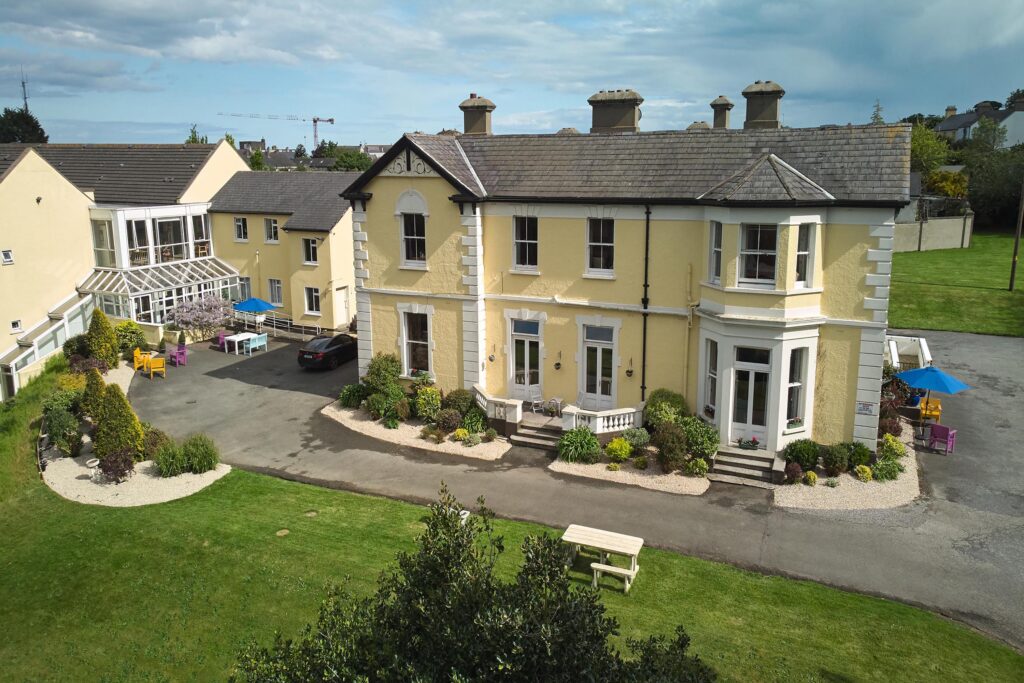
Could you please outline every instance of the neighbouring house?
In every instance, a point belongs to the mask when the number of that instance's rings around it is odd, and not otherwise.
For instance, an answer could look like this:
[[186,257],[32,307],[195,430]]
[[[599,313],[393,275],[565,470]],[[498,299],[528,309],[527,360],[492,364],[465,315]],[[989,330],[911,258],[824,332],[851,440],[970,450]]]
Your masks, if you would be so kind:
[[956,106],[948,106],[945,111],[945,118],[935,126],[934,130],[954,143],[970,140],[981,118],[989,118],[1005,128],[1007,135],[1002,147],[1009,148],[1024,142],[1024,94],[1011,101],[1009,108],[1002,109],[999,101],[983,101],[978,103],[969,111],[958,115]]
[[465,132],[458,136],[406,134],[344,193],[352,203],[360,374],[376,352],[397,353],[406,377],[429,371],[443,390],[471,388],[495,425],[513,433],[536,400],[562,399],[562,428],[584,424],[602,435],[641,423],[645,399],[659,386],[683,393],[693,411],[718,427],[726,444],[756,437],[761,447],[775,452],[794,439],[809,437],[828,443],[855,439],[875,449],[895,214],[909,199],[910,125],[878,125],[796,129],[780,127],[779,108],[784,91],[777,83],[759,81],[745,89],[746,119],[742,129],[728,129],[730,102],[722,96],[713,103],[715,127],[680,131],[639,132],[641,95],[631,90],[603,91],[590,98],[594,119],[590,134],[494,135],[490,126],[494,102],[475,95],[461,103]]
[[95,306],[116,318],[132,319],[142,323],[152,341],[161,336],[167,311],[180,301],[212,291],[226,296],[237,284],[237,273],[214,255],[207,210],[210,199],[235,172],[247,169],[246,163],[228,143],[177,145],[0,144],[0,205],[10,219],[0,226],[0,250],[4,255],[0,273],[0,316],[7,339],[0,343],[0,398],[12,396],[26,380],[41,369],[43,360],[60,348],[66,338],[85,330]]
[[340,193],[358,177],[358,173],[236,173],[213,198],[210,212],[218,255],[240,273],[240,298],[255,296],[271,302],[278,308],[270,322],[288,328],[297,327],[308,332],[347,329],[356,308],[353,277],[352,210]]

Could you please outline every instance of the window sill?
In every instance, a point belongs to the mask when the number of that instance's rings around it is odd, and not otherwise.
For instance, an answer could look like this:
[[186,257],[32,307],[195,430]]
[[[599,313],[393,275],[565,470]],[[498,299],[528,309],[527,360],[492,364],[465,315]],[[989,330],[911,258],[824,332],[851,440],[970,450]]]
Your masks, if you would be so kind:
[[537,276],[541,275],[541,271],[534,269],[517,268],[513,268],[509,270],[510,274],[519,275]]
[[264,244],[272,245],[276,245],[280,244],[280,240],[266,240],[265,239]]
[[739,293],[762,294],[781,296],[822,293],[824,288],[798,288],[789,290],[775,289],[774,286],[769,287],[762,285],[749,284],[732,287],[727,287],[723,286],[719,283],[708,281],[702,281],[699,285],[720,291],[730,293]]
[[303,260],[302,265],[309,266],[318,266],[320,262],[314,262],[304,261]]
[[430,270],[425,263],[421,264],[417,263],[402,263],[399,267],[400,270],[406,270],[421,271],[426,272]]
[[234,242],[239,243],[247,243],[250,241],[247,239],[241,239],[235,238]]
[[[399,379],[414,381],[419,378],[415,375],[409,374],[406,371],[399,375]],[[428,371],[416,371],[417,375],[422,372],[424,372],[429,375],[431,379],[434,379],[434,375]]]
[[616,277],[614,272],[606,271],[585,271],[582,276],[583,278],[588,279],[615,280]]
[[316,312],[306,311],[305,310],[304,315],[312,317],[322,317],[322,313],[320,312]]
[[785,429],[781,432],[783,436],[788,436],[794,434],[802,433],[807,431],[807,426],[799,426],[801,427],[796,427],[789,429]]

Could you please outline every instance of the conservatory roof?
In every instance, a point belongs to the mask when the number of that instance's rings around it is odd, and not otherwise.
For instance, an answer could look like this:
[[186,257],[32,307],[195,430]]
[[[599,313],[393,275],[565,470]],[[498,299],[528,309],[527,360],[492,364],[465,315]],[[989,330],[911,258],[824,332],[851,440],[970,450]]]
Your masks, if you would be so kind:
[[170,289],[184,287],[238,277],[238,272],[228,264],[214,257],[207,257],[138,268],[126,269],[96,268],[78,289],[82,292],[134,296]]

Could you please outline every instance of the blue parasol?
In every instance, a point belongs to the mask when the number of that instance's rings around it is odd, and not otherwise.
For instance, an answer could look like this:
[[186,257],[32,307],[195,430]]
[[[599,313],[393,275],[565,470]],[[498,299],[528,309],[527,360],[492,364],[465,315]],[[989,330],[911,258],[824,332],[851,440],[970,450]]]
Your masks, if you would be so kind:
[[261,313],[275,309],[274,305],[262,299],[253,297],[245,300],[238,303],[234,304],[234,309],[241,312],[252,313]]
[[912,388],[923,389],[948,394],[955,394],[971,388],[957,378],[934,366],[926,366],[897,373],[895,377],[904,381]]

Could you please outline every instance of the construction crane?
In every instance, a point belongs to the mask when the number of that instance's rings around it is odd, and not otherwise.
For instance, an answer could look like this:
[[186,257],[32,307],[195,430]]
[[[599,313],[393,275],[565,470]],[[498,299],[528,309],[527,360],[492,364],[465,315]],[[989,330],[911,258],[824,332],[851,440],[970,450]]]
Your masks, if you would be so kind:
[[302,117],[294,115],[254,114],[232,113],[218,112],[218,115],[246,118],[298,121],[307,122],[312,120],[313,128],[313,145],[314,149],[319,146],[318,125],[321,123],[335,124],[335,119],[316,116],[308,117]]

